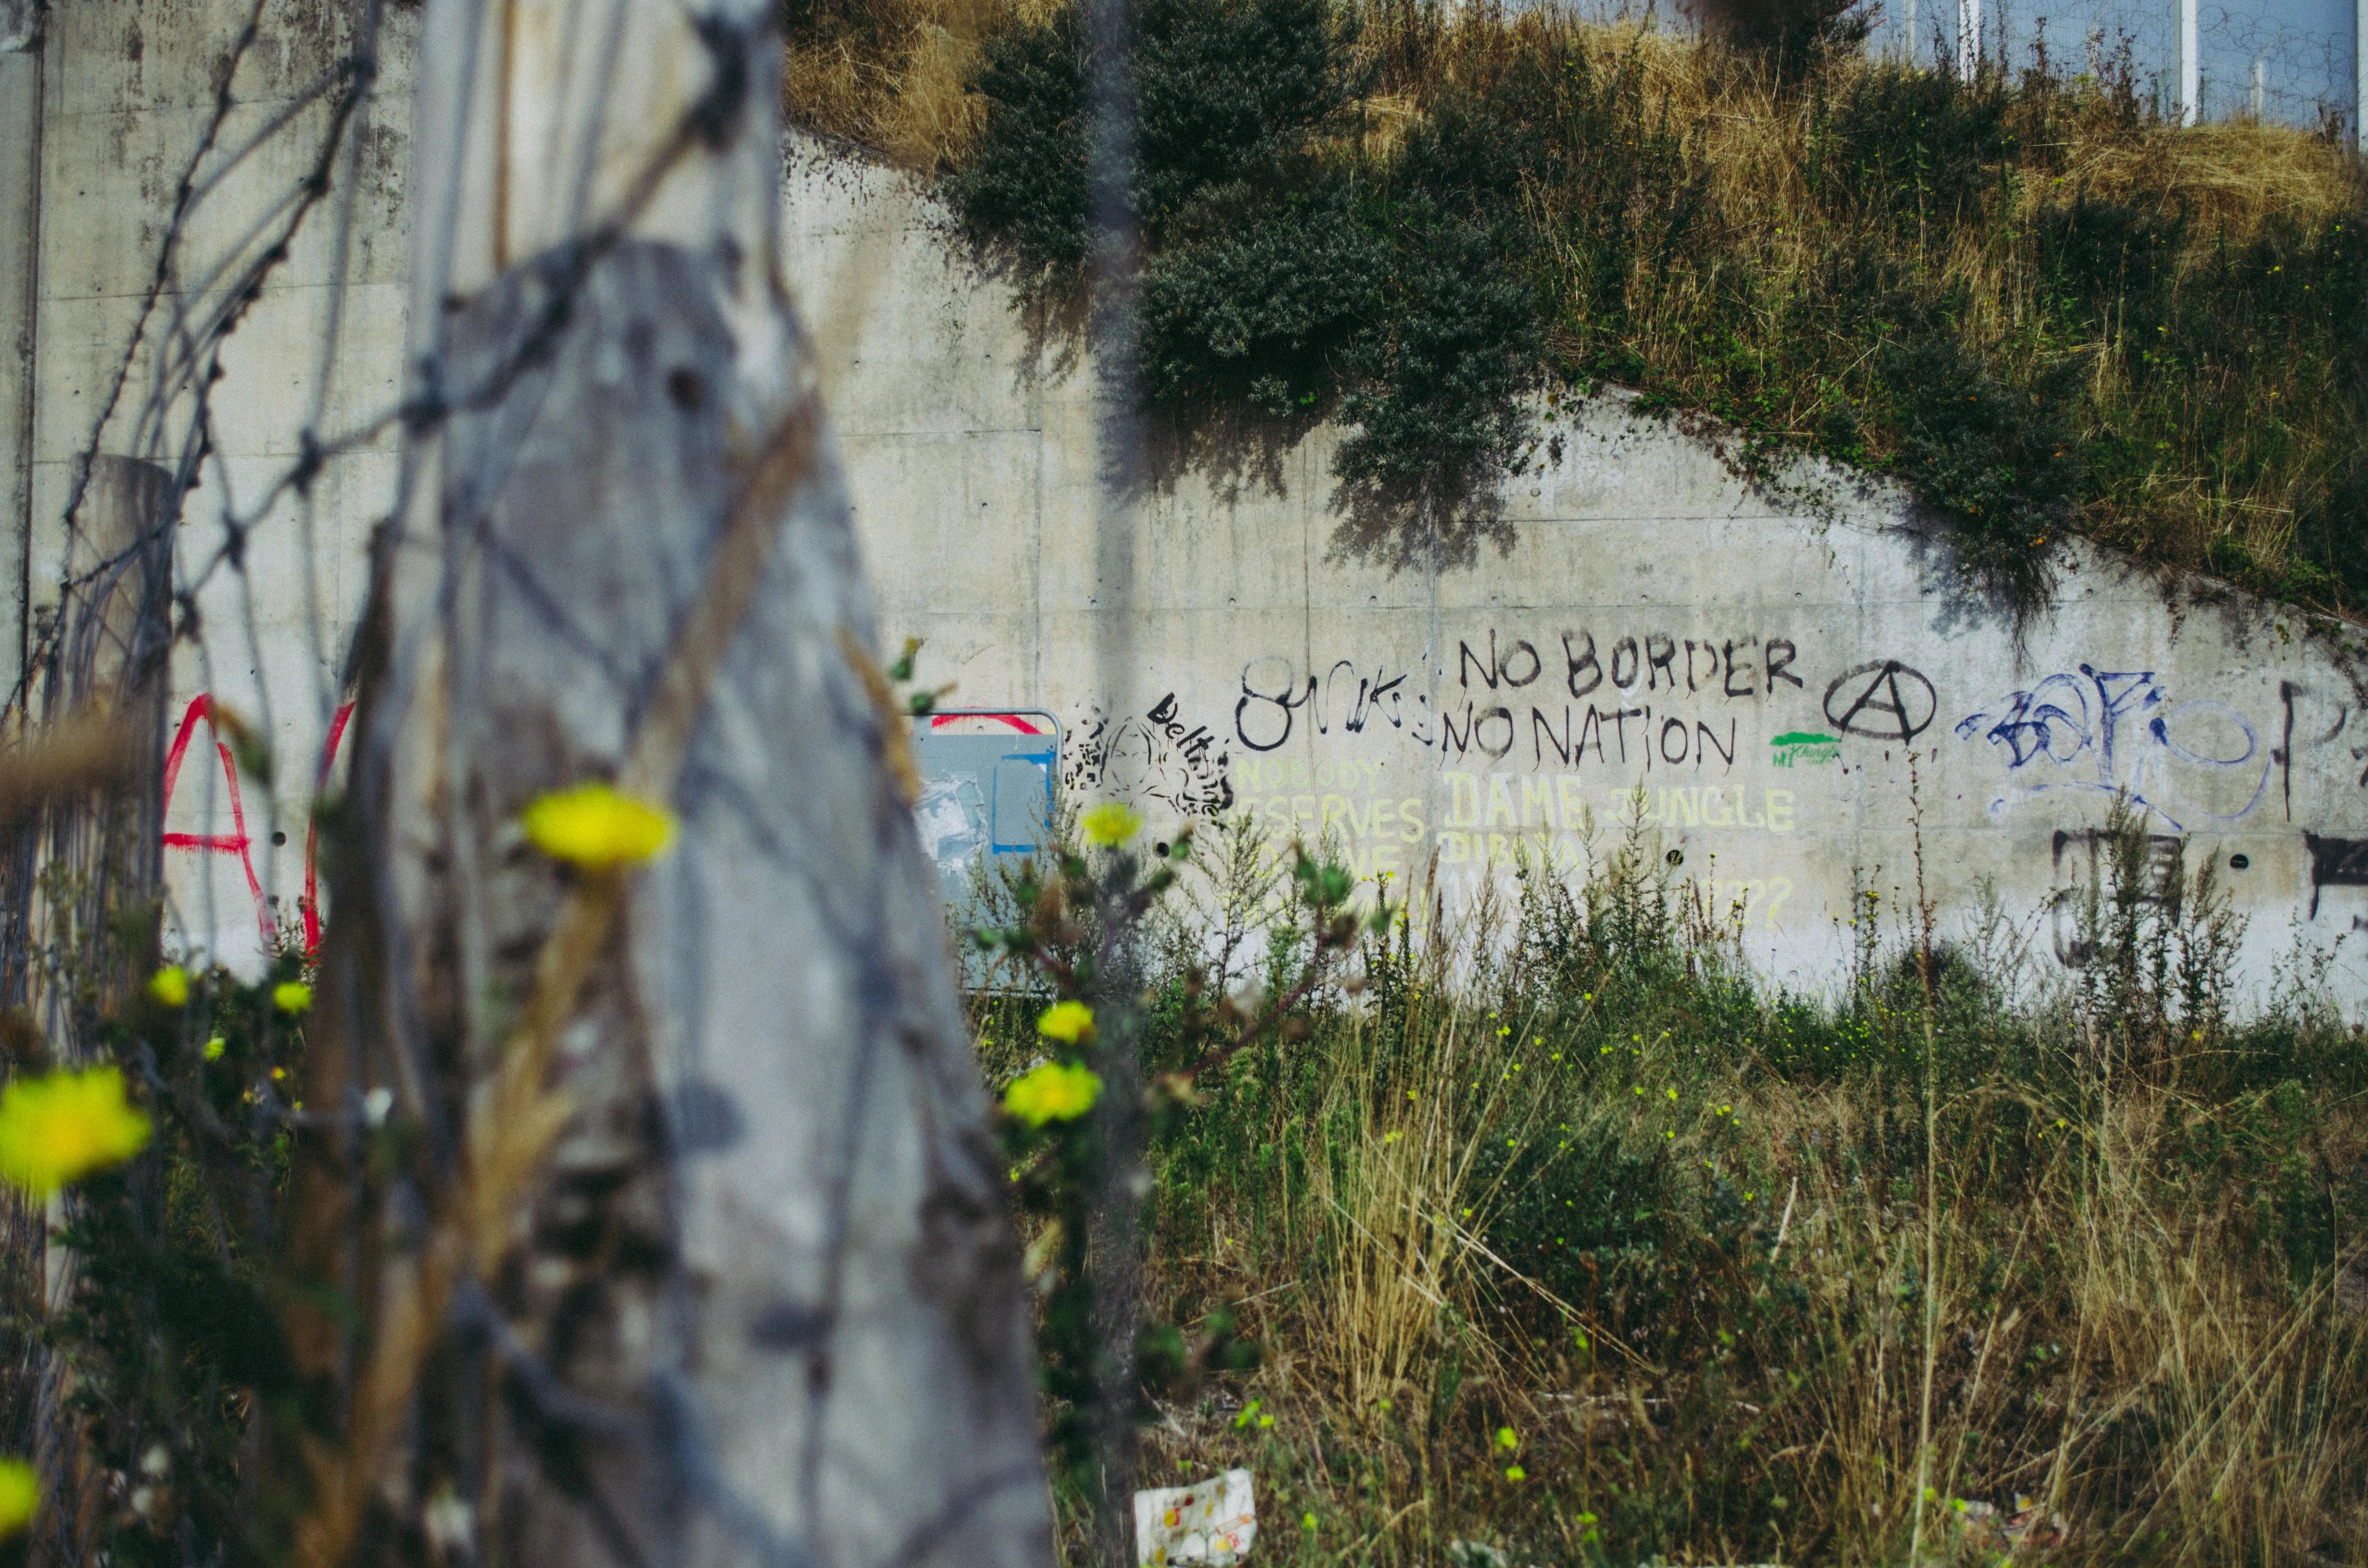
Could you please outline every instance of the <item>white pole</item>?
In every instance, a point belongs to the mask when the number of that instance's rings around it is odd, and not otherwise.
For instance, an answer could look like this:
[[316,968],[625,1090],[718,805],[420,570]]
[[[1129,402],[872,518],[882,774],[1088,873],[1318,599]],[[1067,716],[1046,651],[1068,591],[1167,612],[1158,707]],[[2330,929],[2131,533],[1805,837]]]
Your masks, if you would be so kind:
[[2265,118],[2265,56],[2257,56],[2251,66],[2251,115],[2257,123]]
[[[780,265],[781,138],[773,0],[427,0],[419,26],[409,363],[415,387],[472,389],[405,440],[405,494],[374,562],[353,736],[352,877],[333,898],[320,978],[332,1023],[308,1039],[305,1073],[336,1106],[384,1088],[406,1116],[459,1107],[455,1157],[409,1220],[302,1218],[298,1267],[323,1279],[381,1234],[421,1236],[354,1306],[378,1326],[359,1361],[332,1359],[343,1327],[304,1342],[325,1378],[352,1374],[344,1441],[316,1476],[294,1560],[316,1568],[373,1559],[381,1474],[410,1475],[447,1427],[504,1458],[498,1492],[461,1498],[529,1562],[899,1563],[1032,1568],[1054,1558],[1025,1294],[993,1136],[948,958],[938,881],[915,835],[908,724],[871,651],[880,645],[811,356]],[[680,814],[666,860],[603,881],[478,854],[537,796],[606,778]],[[428,1371],[438,1345],[468,1366],[496,1344],[508,1378],[548,1346],[552,1389],[601,1403],[583,1493],[535,1460],[538,1427],[512,1418],[497,1377]],[[565,1296],[530,1216],[555,1200],[628,1244],[573,1261]],[[373,1032],[381,999],[454,1049],[399,1080]],[[417,990],[429,969],[385,956],[394,922],[450,935],[461,986]],[[305,1145],[298,1192],[346,1192],[353,1142],[339,1130]],[[481,1277],[497,1330],[460,1327],[469,1270]],[[596,625],[607,663],[558,653],[557,629]],[[531,1286],[513,1296],[494,1267],[507,1254]],[[553,1322],[577,1325],[583,1348],[562,1358]],[[529,590],[549,620],[498,608]],[[474,976],[521,1007],[483,1006]],[[433,756],[434,766],[389,772],[393,756]]]
[[[1961,79],[1969,81],[1974,77],[1978,63],[1980,45],[1980,0],[1959,0],[1958,70]],[[2192,5],[2192,0],[2182,1]]]
[[2193,126],[2197,120],[2200,103],[2200,62],[2198,0],[2180,0],[2179,25],[2179,77],[2178,120],[2181,126]]
[[[1905,0],[1903,36],[1906,60],[1912,65],[1916,59],[1918,44],[1917,35],[1918,17],[1917,0]],[[2368,15],[2368,0],[2361,0],[2364,15]]]

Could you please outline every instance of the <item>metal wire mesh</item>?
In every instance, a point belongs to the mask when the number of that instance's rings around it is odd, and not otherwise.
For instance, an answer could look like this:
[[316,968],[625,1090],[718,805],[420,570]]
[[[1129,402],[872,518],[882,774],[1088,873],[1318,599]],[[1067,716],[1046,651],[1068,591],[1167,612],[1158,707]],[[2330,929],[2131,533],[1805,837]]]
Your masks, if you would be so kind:
[[[142,737],[133,791],[60,805],[0,837],[0,918],[11,941],[0,1003],[29,1006],[60,1057],[89,1054],[98,1006],[141,980],[156,936],[123,918],[160,906],[165,956],[251,975],[324,937],[313,807],[346,774],[384,781],[386,733],[347,737],[370,521],[381,518],[381,556],[404,551],[448,591],[428,597],[450,628],[460,582],[494,549],[479,517],[438,521],[440,500],[457,493],[490,509],[507,485],[518,434],[548,396],[551,366],[586,339],[647,219],[723,232],[776,163],[762,103],[772,7],[759,0],[664,7],[615,0],[564,9],[582,121],[551,129],[550,235],[454,264],[469,237],[459,168],[416,168],[407,146],[420,11],[383,0],[254,0],[222,30],[223,6],[52,8],[47,54],[63,99],[111,97],[124,129],[54,155],[44,207],[62,212],[40,303],[44,347],[30,550],[35,623],[9,708],[22,735],[96,710],[131,717]],[[8,1390],[31,1389],[10,1439],[40,1453],[50,1494],[40,1560],[78,1565],[99,1554],[97,1497],[126,1478],[92,1472],[62,1362],[40,1356]],[[516,129],[490,49],[520,8],[458,0],[428,8],[446,77],[423,83],[417,102],[461,164]],[[698,1421],[684,1414],[651,1463],[756,1558],[791,1564],[813,1559],[738,1487]],[[787,503],[765,485],[819,475],[812,406],[801,391],[734,511],[734,534],[768,540]],[[682,89],[682,75],[637,72],[630,40],[655,26],[686,29],[707,52],[707,83],[685,112],[634,120],[636,105]],[[745,387],[782,398],[803,349],[770,305],[736,326]],[[875,976],[849,1055],[860,1091],[894,1036],[910,1055],[912,987]],[[714,669],[676,692],[674,649],[656,685],[620,678],[617,704],[639,726],[683,733]],[[366,1103],[359,1088],[313,1106],[268,1107],[304,1143],[359,1148]],[[9,1213],[9,1280],[63,1285],[41,1214]],[[846,1417],[825,1430],[819,1395],[797,1443],[806,1518],[825,1462],[847,1462]],[[833,1280],[863,1179],[852,1141],[828,1150]],[[403,1059],[372,1081],[412,1084],[428,1050],[407,996],[370,1047]],[[391,1213],[444,1215],[453,1159],[392,1178]],[[1037,1484],[1034,1465],[960,1482],[944,1520]],[[463,1098],[405,1090],[432,1147],[453,1147]],[[421,1310],[489,1343],[500,1336],[473,1287]],[[458,330],[450,290],[481,285],[516,331]],[[553,1394],[537,1419],[604,1431],[617,1415]],[[91,74],[125,64],[125,20],[152,24],[127,73],[96,91]],[[702,190],[668,176],[711,151],[721,174]],[[523,1376],[529,1404],[540,1398],[528,1352],[478,1344]],[[391,875],[355,884],[357,908],[395,902]],[[389,689],[420,678],[408,642],[390,657]],[[851,1337],[825,1297],[822,1354]],[[505,559],[494,568],[531,598],[532,565]],[[608,1528],[602,1546],[622,1562],[643,1560],[622,1530]],[[457,430],[436,475],[419,478],[438,433]],[[907,1542],[897,1562],[949,1551],[928,1536]],[[661,1372],[650,1398],[679,1393]],[[377,1458],[357,1435],[355,1464]]]
[[[389,152],[378,89],[388,28],[380,0],[300,6],[257,0],[250,6],[141,17],[158,36],[130,48],[118,7],[50,6],[41,42],[55,105],[88,102],[95,77],[131,60],[149,68],[108,100],[123,109],[100,135],[66,118],[50,134],[39,301],[28,648],[8,707],[15,736],[103,712],[128,726],[130,790],[62,801],[0,833],[0,1006],[26,1008],[57,1060],[87,1058],[101,1013],[148,962],[161,899],[167,946],[255,968],[271,944],[303,939],[303,810],[316,778],[265,764],[268,755],[319,749],[339,713],[338,645],[352,608],[336,579],[344,541],[323,523],[388,492],[385,457],[369,452],[387,417],[356,415],[363,375],[349,361],[365,193],[386,185],[362,153]],[[87,1463],[65,1366],[36,1346],[7,1376],[12,1447],[37,1455],[50,1498],[33,1550],[40,1562],[87,1562],[110,1482]],[[72,1255],[49,1241],[58,1219],[8,1199],[10,1283],[56,1305],[70,1300]]]
[[[1868,47],[1884,57],[1927,63],[1966,62],[1973,52],[2018,71],[2045,61],[2060,72],[2095,76],[2125,72],[2144,100],[2165,118],[2224,120],[2244,118],[2354,136],[2358,92],[2356,25],[2351,0],[2193,0],[2192,102],[2181,40],[2187,24],[2177,0],[1880,0]],[[1558,9],[1605,21],[1683,23],[1688,7],[1664,0],[1557,0]]]
[[[36,464],[30,556],[31,636],[11,710],[39,722],[123,701],[135,685],[161,710],[167,689],[180,697],[169,718],[140,835],[154,861],[132,883],[97,879],[143,899],[165,878],[167,944],[252,970],[273,944],[307,936],[305,803],[319,778],[312,766],[339,727],[339,650],[357,606],[344,520],[382,510],[391,493],[392,369],[356,361],[357,308],[383,310],[390,288],[355,247],[361,231],[382,252],[385,168],[404,112],[378,101],[386,22],[380,0],[298,7],[256,0],[232,38],[158,38],[156,50],[181,51],[182,82],[154,85],[129,134],[150,141],[115,169],[79,169],[68,137],[51,158],[41,324],[45,389],[77,388],[41,405],[36,445],[63,458]],[[52,9],[48,57],[71,89],[114,53],[81,32],[110,18],[92,10]],[[108,246],[108,229],[133,231],[145,214],[96,210],[161,184],[170,209],[151,247]],[[34,856],[21,833],[8,860],[7,918],[32,920]],[[65,840],[84,830],[52,823],[45,875],[90,870]],[[23,1002],[28,976],[13,974],[8,999]],[[71,1021],[51,1012],[52,1034],[71,1039]]]

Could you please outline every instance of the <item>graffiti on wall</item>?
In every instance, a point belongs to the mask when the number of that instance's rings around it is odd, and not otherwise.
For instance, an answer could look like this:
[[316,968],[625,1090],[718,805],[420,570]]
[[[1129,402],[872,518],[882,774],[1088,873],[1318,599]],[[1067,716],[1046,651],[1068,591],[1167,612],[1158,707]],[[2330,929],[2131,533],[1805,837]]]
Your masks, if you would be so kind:
[[2317,918],[2322,890],[2328,887],[2368,887],[2368,840],[2305,833],[2304,837],[2308,858],[2311,887],[2308,908],[2309,918]]
[[1482,638],[1458,641],[1452,691],[1434,708],[1429,694],[1409,689],[1410,671],[1342,658],[1305,674],[1286,655],[1265,655],[1244,665],[1235,715],[1235,738],[1253,756],[1278,750],[1295,736],[1393,734],[1440,752],[1443,761],[1479,756],[1501,762],[1525,751],[1533,767],[1595,765],[1628,768],[1733,767],[1742,729],[1732,704],[1759,702],[1805,686],[1792,639],[1754,634],[1708,639],[1624,633],[1605,641],[1585,629],[1535,639],[1492,629]]
[[1840,740],[1838,736],[1814,732],[1791,732],[1771,736],[1771,765],[1778,767],[1815,767],[1831,763],[1839,757]]
[[2074,672],[2057,672],[1961,721],[1953,729],[1960,738],[1991,744],[2020,787],[1991,801],[1992,813],[2053,791],[2090,791],[2126,797],[2179,833],[2202,821],[2237,821],[2251,812],[2266,789],[2272,760],[2249,719],[2229,703],[2206,698],[2176,701],[2152,671],[2106,671],[2084,663]]
[[1435,742],[1437,732],[1428,695],[1408,690],[1409,671],[1377,664],[1365,670],[1349,659],[1336,659],[1322,676],[1308,674],[1303,685],[1292,660],[1280,654],[1253,659],[1244,665],[1235,719],[1236,739],[1252,756],[1276,751],[1299,733],[1362,735],[1369,728],[1391,731],[1427,747]]
[[[167,748],[162,783],[163,812],[168,823],[188,751],[199,722],[206,724],[221,767],[231,825],[229,834],[166,830],[162,840],[164,847],[204,857],[227,857],[236,861],[254,903],[254,912],[266,952],[273,950],[280,941],[272,896],[266,893],[256,867],[237,765],[230,744],[222,739],[214,719],[214,703],[210,694],[200,694],[189,702]],[[317,875],[318,829],[308,812],[302,892],[298,904],[305,954],[316,953],[323,934]],[[322,750],[314,783],[316,797],[325,790],[354,708],[350,700],[336,709]],[[274,846],[284,843],[285,835],[274,835]]]
[[1939,708],[1932,683],[1918,671],[1893,658],[1865,663],[1841,673],[1826,689],[1822,704],[1827,720],[1844,733],[1879,741],[1911,742],[1932,723]]
[[1097,709],[1088,711],[1065,750],[1061,779],[1064,789],[1081,796],[1101,793],[1151,800],[1187,816],[1204,816],[1231,808],[1235,796],[1229,777],[1230,753],[1208,724],[1188,722],[1171,691],[1139,714],[1112,719]]

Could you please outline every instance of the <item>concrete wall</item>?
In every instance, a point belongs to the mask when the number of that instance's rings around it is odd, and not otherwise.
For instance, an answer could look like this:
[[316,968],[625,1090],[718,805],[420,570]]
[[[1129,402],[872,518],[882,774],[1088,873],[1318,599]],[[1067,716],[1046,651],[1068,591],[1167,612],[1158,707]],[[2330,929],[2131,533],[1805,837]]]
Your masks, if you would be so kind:
[[[2279,954],[2335,943],[2368,919],[2368,698],[2352,633],[2196,582],[2163,582],[2079,544],[2065,549],[2057,606],[2023,631],[1954,578],[1946,544],[1879,488],[1822,520],[1748,491],[1704,446],[1608,398],[1552,414],[1533,466],[1504,487],[1507,540],[1446,570],[1398,570],[1347,546],[1327,474],[1336,432],[1189,465],[1165,458],[1148,492],[1119,507],[1120,551],[1101,552],[1092,366],[1071,332],[1032,333],[907,177],[793,137],[784,193],[789,274],[817,344],[885,631],[928,637],[922,674],[973,707],[1051,710],[1063,722],[1062,775],[1073,796],[1133,798],[1167,831],[1178,816],[1255,810],[1276,835],[1329,835],[1366,876],[1437,874],[1460,900],[1526,855],[1574,871],[1633,824],[1741,921],[1754,960],[1784,979],[1824,985],[1844,962],[1855,886],[1911,894],[1918,873],[1952,929],[1994,884],[2044,949],[2070,952],[2069,900],[2117,791],[2143,801],[2155,832],[2214,862],[2249,923],[2246,970],[2258,989]],[[245,516],[313,430],[348,430],[394,399],[401,373],[413,11],[390,8],[381,82],[340,180],[356,194],[349,224],[316,214],[224,350],[210,457],[178,546],[203,630],[176,663],[169,869],[185,940],[242,964],[260,955],[266,926],[302,931],[308,795],[339,733],[338,666],[360,596],[369,528],[392,506],[397,460],[392,434],[330,465],[303,504],[285,497],[252,529],[241,572],[223,569],[224,506]],[[0,502],[37,622],[79,559],[62,519],[84,453],[166,456],[142,414],[187,421],[188,402],[152,398],[155,330],[137,332],[177,181],[199,141],[245,0],[81,0],[51,10],[34,55],[0,48],[0,121],[39,95],[38,169],[24,139],[0,137],[0,347],[29,343],[31,413],[10,423],[26,375],[0,375]],[[301,114],[223,172],[189,225],[165,302],[193,309],[317,147]],[[350,45],[336,12],[275,0],[238,78],[221,147],[241,147]],[[205,700],[229,702],[273,741],[280,789],[237,779],[216,748]],[[98,412],[134,337],[128,394],[102,426]],[[39,223],[5,227],[8,201],[28,204],[37,174]],[[2334,974],[2351,996],[2365,979],[2343,953]],[[0,590],[0,622],[25,607]]]
[[[1123,517],[1131,549],[1099,558],[1092,371],[1069,336],[1037,336],[945,234],[945,216],[904,176],[806,142],[789,154],[790,267],[819,346],[885,631],[927,637],[923,678],[959,681],[958,703],[1052,709],[1065,723],[1063,772],[1073,790],[1133,798],[1163,822],[1227,807],[1257,810],[1279,834],[1331,835],[1363,874],[1438,875],[1463,895],[1528,856],[1577,870],[1634,824],[1724,910],[1740,904],[1746,948],[1770,973],[1806,985],[1827,984],[1847,960],[1855,886],[1912,901],[1918,877],[1953,933],[1993,885],[2043,949],[2072,957],[2071,898],[2118,791],[2142,802],[2159,846],[2213,861],[2250,924],[2245,971],[2258,991],[2278,956],[2368,926],[2368,735],[2358,634],[2199,582],[2165,582],[2082,544],[2062,550],[2057,603],[2024,630],[1956,578],[1948,549],[1891,491],[1841,492],[1840,516],[1821,520],[1751,492],[1702,443],[1607,396],[1548,416],[1532,466],[1503,487],[1508,540],[1446,570],[1395,569],[1350,547],[1326,474],[1338,432],[1323,428],[1246,472],[1168,469]],[[1093,651],[1106,635],[1125,648],[1122,677],[1105,687]],[[2338,980],[2356,996],[2362,971],[2339,960]],[[1132,556],[1131,574],[1106,576],[1097,561]]]
[[30,455],[42,117],[42,63],[39,21],[33,0],[0,0],[0,561],[7,563],[0,572],[0,677],[13,687],[23,665],[25,542],[29,506]]
[[[386,7],[379,87],[364,108],[332,183],[223,345],[211,390],[211,447],[183,511],[175,582],[191,596],[199,635],[176,649],[166,860],[177,922],[191,942],[246,966],[260,957],[266,926],[298,930],[308,867],[307,802],[339,714],[342,655],[359,601],[370,527],[392,507],[397,456],[393,432],[328,463],[305,495],[265,496],[297,462],[305,431],[342,434],[393,404],[401,381],[406,233],[404,214],[416,8]],[[364,7],[270,0],[229,85],[233,103],[209,143],[223,66],[254,7],[249,0],[76,0],[50,6],[28,71],[0,51],[0,124],[12,110],[11,85],[30,76],[40,95],[37,141],[0,138],[0,222],[6,222],[15,160],[38,150],[39,222],[0,232],[0,349],[9,344],[13,245],[29,252],[30,420],[12,427],[7,393],[26,383],[1,359],[0,487],[18,590],[0,594],[14,677],[17,625],[27,610],[35,634],[56,615],[62,583],[99,559],[87,528],[65,521],[79,472],[93,452],[179,465],[190,450],[198,399],[160,369],[159,352],[227,307],[235,280],[279,239],[291,199],[313,172],[328,127],[328,98],[306,96],[362,44],[354,25]],[[271,742],[279,790],[230,769],[208,718],[210,700],[228,704]],[[174,201],[191,161],[199,197],[174,233]],[[146,304],[169,238],[173,261],[154,310]],[[242,524],[243,549],[227,553],[226,513]]]

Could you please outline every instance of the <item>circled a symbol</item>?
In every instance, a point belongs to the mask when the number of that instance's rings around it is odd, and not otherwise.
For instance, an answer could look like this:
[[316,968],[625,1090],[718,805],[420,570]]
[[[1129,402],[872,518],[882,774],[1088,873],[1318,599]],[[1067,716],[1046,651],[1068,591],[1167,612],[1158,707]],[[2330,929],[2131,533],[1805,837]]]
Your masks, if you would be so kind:
[[1856,666],[1838,677],[1826,690],[1823,708],[1828,722],[1845,733],[1874,740],[1909,742],[1932,723],[1938,704],[1931,683],[1919,672],[1895,660],[1878,660]]

